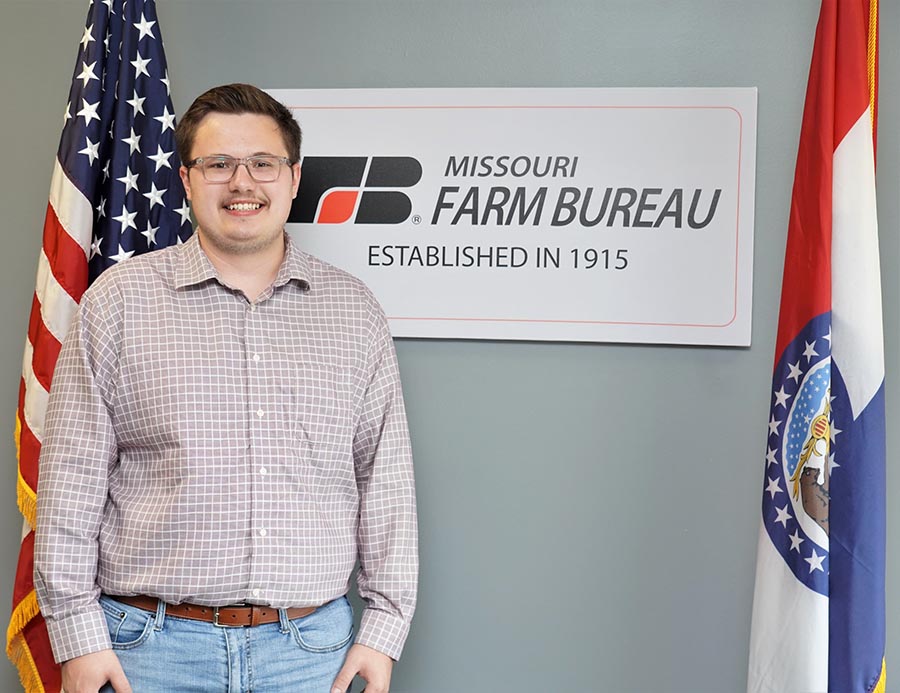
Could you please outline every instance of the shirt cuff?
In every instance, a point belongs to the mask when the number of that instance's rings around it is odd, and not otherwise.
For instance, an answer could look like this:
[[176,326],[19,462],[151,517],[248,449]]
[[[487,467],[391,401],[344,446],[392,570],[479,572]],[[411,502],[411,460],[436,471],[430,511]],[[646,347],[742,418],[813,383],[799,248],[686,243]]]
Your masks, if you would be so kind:
[[99,603],[95,603],[88,610],[69,615],[62,618],[46,619],[46,623],[54,658],[59,664],[76,657],[112,648],[105,616]]
[[409,632],[409,623],[400,616],[383,611],[368,608],[363,611],[359,632],[355,641],[358,644],[372,648],[390,657],[394,660],[398,660]]

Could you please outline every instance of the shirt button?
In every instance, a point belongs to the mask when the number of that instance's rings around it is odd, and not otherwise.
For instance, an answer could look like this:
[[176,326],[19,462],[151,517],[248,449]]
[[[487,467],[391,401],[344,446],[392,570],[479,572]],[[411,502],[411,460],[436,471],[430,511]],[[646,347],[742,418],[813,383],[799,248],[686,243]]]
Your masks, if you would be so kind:
[[250,304],[249,309],[251,312],[255,312],[256,308],[256,304]]
[[256,354],[254,354],[253,357],[252,356],[254,362],[259,362],[261,357],[260,356],[258,353]]
[[262,409],[258,409],[256,413],[259,418],[261,418],[264,416],[264,412]]
[[261,537],[265,537],[267,534],[267,530],[264,528],[263,528],[259,530],[259,534]]
[[266,476],[265,475],[267,474],[267,470],[265,467],[261,467],[259,470],[260,475]]
[[252,595],[255,597],[259,597],[261,593],[261,590],[257,588],[252,590]]

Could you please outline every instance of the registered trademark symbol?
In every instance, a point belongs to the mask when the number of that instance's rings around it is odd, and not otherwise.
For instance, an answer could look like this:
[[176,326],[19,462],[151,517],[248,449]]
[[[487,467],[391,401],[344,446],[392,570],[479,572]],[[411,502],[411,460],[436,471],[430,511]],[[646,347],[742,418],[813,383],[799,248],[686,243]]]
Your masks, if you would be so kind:
[[412,216],[412,223],[415,224],[420,224],[422,220],[422,219],[420,215],[417,214]]

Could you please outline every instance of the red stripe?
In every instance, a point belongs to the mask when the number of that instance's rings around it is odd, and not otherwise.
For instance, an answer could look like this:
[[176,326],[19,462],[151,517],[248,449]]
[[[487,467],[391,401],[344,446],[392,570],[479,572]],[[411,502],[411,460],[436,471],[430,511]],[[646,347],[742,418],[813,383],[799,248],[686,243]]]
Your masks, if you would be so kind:
[[80,302],[81,297],[88,285],[88,267],[85,252],[64,229],[60,223],[52,206],[48,203],[43,236],[43,250],[48,259],[53,275],[61,286],[76,302]]
[[[823,0],[816,35],[808,82],[793,189],[783,280],[778,334],[775,352],[776,365],[787,346],[810,319],[831,309],[831,267],[833,155],[836,147],[868,106],[868,88],[864,78],[861,83],[858,75],[865,75],[866,35],[868,0]],[[846,24],[850,29],[845,36],[842,28]],[[839,15],[842,32],[838,37]]]
[[61,347],[60,343],[46,326],[41,315],[41,306],[37,294],[34,294],[28,336],[33,348],[32,363],[32,369],[38,382],[49,392],[52,376]]
[[30,531],[22,541],[21,545],[13,590],[13,609],[30,593],[33,588],[33,566],[34,544],[34,531]]
[[48,633],[43,617],[39,614],[25,626],[22,633],[31,653],[34,662],[37,668],[46,693],[61,693],[61,672],[59,667],[53,659]]
[[21,426],[20,435],[19,460],[19,471],[25,482],[33,491],[37,491],[38,461],[41,445],[29,427],[24,415],[24,406],[25,386],[23,378],[20,382],[18,413]]

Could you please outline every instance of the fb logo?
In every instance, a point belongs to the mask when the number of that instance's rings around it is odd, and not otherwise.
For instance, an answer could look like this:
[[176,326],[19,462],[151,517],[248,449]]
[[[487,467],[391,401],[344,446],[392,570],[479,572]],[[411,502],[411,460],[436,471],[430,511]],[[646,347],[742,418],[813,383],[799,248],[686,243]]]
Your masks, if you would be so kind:
[[400,224],[410,217],[412,209],[411,200],[406,194],[394,189],[412,187],[418,183],[423,175],[420,161],[410,157],[304,157],[302,164],[302,184],[298,195],[293,203],[288,222],[303,223],[340,224],[353,218],[356,224]]

